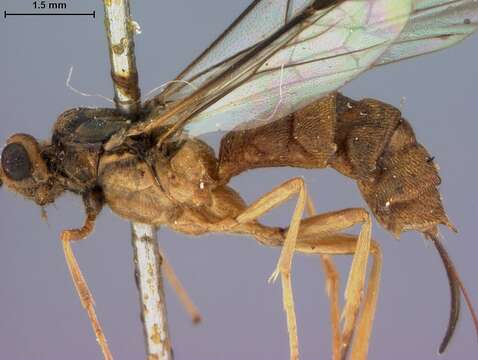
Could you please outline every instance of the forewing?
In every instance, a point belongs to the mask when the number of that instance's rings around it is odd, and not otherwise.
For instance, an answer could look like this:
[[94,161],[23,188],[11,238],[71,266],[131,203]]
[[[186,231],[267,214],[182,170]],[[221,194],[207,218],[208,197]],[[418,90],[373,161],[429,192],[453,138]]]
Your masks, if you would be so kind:
[[413,11],[409,21],[397,40],[380,58],[376,65],[381,65],[432,52],[451,46],[461,41],[478,29],[478,1],[474,0],[414,0]]
[[[166,112],[152,115],[148,120],[132,128],[126,135],[130,136],[154,131],[165,125],[173,125],[167,135],[175,132],[188,123],[186,130],[193,135],[214,131],[232,129],[239,125],[254,126],[273,120],[298,109],[313,100],[339,87],[371,66],[399,35],[409,18],[412,0],[323,0],[293,3],[285,1],[281,18],[286,18],[285,25],[281,26],[263,40],[242,52],[227,64],[227,68],[206,81],[190,95],[174,103]],[[301,4],[309,5],[303,9]]]
[[[276,31],[314,2],[310,0],[279,0],[271,1],[255,0],[248,7],[222,34],[176,78],[176,82],[170,84],[160,95],[161,99],[169,101],[180,99],[193,93],[194,89],[199,87],[225,70],[233,63],[245,55],[259,43],[269,37]],[[189,84],[181,81],[186,80]]]
[[255,67],[252,72],[235,83],[225,95],[194,115],[185,127],[189,135],[193,136],[209,132],[259,126],[298,110],[312,101],[342,86],[375,63],[382,53],[396,40],[409,18],[411,7],[411,0],[376,0],[372,1],[347,1],[312,16],[299,25],[295,33],[280,44],[272,54],[266,57],[256,58]]
[[[239,58],[243,56],[257,44],[271,35],[278,26],[282,26],[314,1],[309,0],[269,1],[256,0],[235,20],[232,25],[177,77],[177,81],[172,83],[158,96],[159,102],[175,101],[191,94],[208,80],[213,78],[226,69]],[[478,0],[412,0],[412,11],[409,21],[397,40],[380,58],[375,65],[381,65],[405,59],[443,49],[459,42],[477,30],[478,26]]]

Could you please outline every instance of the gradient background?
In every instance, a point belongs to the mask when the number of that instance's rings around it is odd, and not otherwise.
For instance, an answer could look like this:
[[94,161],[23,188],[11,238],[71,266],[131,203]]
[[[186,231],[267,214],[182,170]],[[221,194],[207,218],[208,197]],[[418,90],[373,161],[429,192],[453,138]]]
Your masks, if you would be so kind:
[[[280,284],[268,285],[266,281],[277,261],[279,250],[261,247],[253,239],[218,235],[191,238],[162,229],[160,236],[161,245],[204,316],[204,323],[194,327],[171,291],[167,288],[170,325],[176,359],[288,359],[288,346],[285,317],[282,311]],[[449,215],[460,231],[458,237],[444,230],[447,246],[473,299],[478,305],[477,260],[478,246],[476,235],[478,216],[476,155],[477,151],[477,75],[478,36],[474,36],[452,49],[371,71],[344,89],[345,94],[355,98],[374,97],[398,106],[405,96],[403,112],[413,125],[419,139],[437,159],[443,180],[441,189]],[[0,358],[5,359],[100,359],[101,355],[88,321],[69,278],[58,237],[60,230],[82,224],[83,212],[80,198],[66,195],[48,210],[49,222],[41,221],[39,208],[3,189],[0,193]],[[69,11],[96,11],[98,17],[13,17],[2,19],[0,27],[0,69],[1,144],[13,132],[25,132],[46,140],[57,115],[67,108],[78,106],[110,106],[100,99],[81,97],[64,87],[69,67],[75,65],[72,84],[82,91],[112,96],[111,84],[100,0],[68,2]],[[376,225],[373,236],[382,244],[384,252],[383,280],[369,359],[438,359],[437,348],[448,320],[449,294],[445,272],[434,248],[415,233],[404,234],[399,243]],[[133,2],[132,14],[144,31],[136,39],[137,61],[143,93],[171,79],[203,49],[248,5],[249,1],[188,0]],[[116,359],[142,359],[144,351],[137,293],[134,282],[129,224],[105,209],[99,219],[94,235],[74,247],[97,304],[97,311]],[[298,255],[294,264],[294,282],[302,359],[326,359],[331,358],[327,303],[318,259]],[[291,176],[304,176],[319,211],[364,206],[354,183],[331,170],[270,169],[252,171],[233,180],[232,184],[250,202]],[[469,359],[478,356],[478,342],[467,310],[463,309],[462,320],[449,350],[441,359]],[[294,204],[290,203],[265,218],[267,224],[287,225]],[[32,11],[32,1],[2,1],[2,11]],[[338,260],[344,280],[351,260],[345,257]],[[220,140],[218,134],[207,137],[213,145]]]

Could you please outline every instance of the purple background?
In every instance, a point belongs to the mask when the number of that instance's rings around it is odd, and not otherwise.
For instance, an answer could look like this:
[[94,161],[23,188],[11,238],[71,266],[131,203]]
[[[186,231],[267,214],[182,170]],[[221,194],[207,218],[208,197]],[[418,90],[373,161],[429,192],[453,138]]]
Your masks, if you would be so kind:
[[[261,247],[253,239],[218,235],[191,238],[162,229],[159,239],[169,259],[203,314],[204,323],[193,327],[171,290],[167,289],[170,324],[176,359],[288,359],[288,347],[285,318],[281,307],[280,284],[270,285],[266,282],[278,258],[278,250]],[[403,112],[413,125],[419,139],[437,159],[443,180],[441,188],[448,214],[460,231],[458,237],[444,229],[447,246],[473,299],[478,304],[476,224],[478,217],[476,153],[477,121],[477,74],[478,37],[474,36],[463,43],[445,51],[371,71],[344,89],[345,94],[355,98],[374,97],[398,106],[404,96]],[[48,210],[49,222],[41,221],[39,208],[3,189],[0,193],[0,230],[2,245],[0,255],[0,358],[5,359],[100,359],[101,355],[67,272],[58,238],[61,229],[77,226],[83,221],[83,210],[79,198],[67,194]],[[13,132],[25,132],[46,140],[57,115],[65,109],[80,105],[106,106],[102,99],[81,97],[64,87],[69,66],[75,65],[72,84],[82,91],[112,96],[109,68],[100,1],[68,2],[69,11],[97,11],[97,17],[13,17],[2,20],[0,26],[0,70],[1,144]],[[384,246],[384,264],[381,292],[369,359],[438,359],[436,352],[448,319],[449,297],[446,276],[435,250],[416,233],[408,233],[398,242],[376,225],[373,236]],[[172,1],[133,2],[132,13],[144,32],[136,38],[138,66],[143,93],[171,79],[203,49],[248,5],[249,1],[176,0]],[[99,219],[95,233],[87,240],[73,247],[96,300],[98,312],[116,359],[142,359],[144,351],[137,293],[135,288],[128,223],[105,209]],[[294,283],[302,359],[330,359],[330,340],[327,305],[318,258],[297,255],[294,264]],[[250,172],[233,180],[232,184],[250,202],[292,176],[304,176],[319,211],[364,206],[354,183],[331,170],[269,169]],[[478,342],[468,312],[463,308],[461,323],[449,350],[441,359],[469,359],[478,355]],[[293,202],[266,216],[267,224],[284,225],[289,221]],[[6,0],[0,10],[31,11],[31,2]],[[337,260],[344,280],[350,263],[348,256]],[[211,144],[218,144],[218,134],[207,137]]]

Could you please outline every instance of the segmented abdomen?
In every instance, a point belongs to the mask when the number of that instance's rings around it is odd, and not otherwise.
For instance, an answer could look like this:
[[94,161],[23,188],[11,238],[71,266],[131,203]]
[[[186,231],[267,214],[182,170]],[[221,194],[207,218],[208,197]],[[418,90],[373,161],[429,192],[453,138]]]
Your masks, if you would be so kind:
[[427,231],[442,223],[452,228],[443,208],[438,188],[441,181],[435,164],[426,149],[417,142],[414,132],[408,122],[402,118],[400,111],[392,106],[373,99],[355,101],[338,93],[334,93],[286,117],[267,125],[253,129],[231,132],[222,139],[219,157],[219,173],[222,181],[227,182],[232,177],[248,169],[263,167],[289,166],[307,168],[318,168],[331,167],[345,175],[356,180],[363,196],[378,221],[388,230],[397,236],[403,231],[410,230]]

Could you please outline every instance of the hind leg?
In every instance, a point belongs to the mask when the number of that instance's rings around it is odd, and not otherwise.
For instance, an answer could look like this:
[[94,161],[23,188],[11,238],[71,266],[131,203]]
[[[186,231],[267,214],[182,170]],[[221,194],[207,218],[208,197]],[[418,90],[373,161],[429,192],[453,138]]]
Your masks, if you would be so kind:
[[[353,328],[353,332],[354,338],[351,351],[353,360],[366,360],[376,307],[378,297],[382,264],[382,255],[380,247],[375,241],[371,240],[369,253],[372,255],[373,260],[367,284],[367,288],[363,302],[361,311],[361,315]],[[299,236],[297,243],[296,251],[309,254],[348,255],[356,256],[356,252],[358,247],[359,237],[340,233],[328,235],[323,237],[311,238],[303,241]],[[347,337],[343,335],[340,358],[345,359],[347,355],[350,344],[350,339],[346,342]]]
[[335,234],[355,225],[361,224],[361,229],[356,242],[356,247],[349,274],[345,291],[345,304],[342,316],[344,320],[341,337],[342,342],[341,357],[344,358],[348,352],[351,340],[355,327],[361,302],[362,293],[365,286],[366,271],[371,240],[371,220],[369,215],[364,209],[346,209],[339,211],[322,214],[305,220],[301,223],[301,227],[298,236],[301,239],[313,238],[321,235]]
[[[340,287],[340,276],[333,261],[332,256],[324,254],[319,254],[322,267],[325,276],[326,286],[326,290],[330,305],[330,316],[332,335],[332,360],[340,360],[341,346],[340,315],[339,293]],[[306,209],[308,215],[313,216],[317,215],[315,208],[310,196],[307,196]]]
[[354,255],[345,293],[344,323],[342,331],[341,358],[347,354],[355,325],[361,300],[361,294],[365,284],[366,269],[371,239],[371,222],[370,217],[364,209],[347,209],[340,211],[323,214],[301,221],[306,202],[306,193],[304,181],[299,178],[294,178],[281,185],[257,200],[234,219],[227,219],[218,224],[211,224],[209,231],[216,231],[249,234],[255,236],[260,242],[277,245],[277,238],[269,242],[269,237],[274,235],[270,228],[265,227],[257,223],[256,219],[287,200],[297,193],[298,199],[289,227],[285,231],[286,235],[280,243],[283,247],[277,267],[272,278],[280,274],[283,288],[283,304],[286,311],[290,346],[290,359],[298,359],[298,345],[296,320],[290,274],[293,253],[296,248],[297,238],[305,239],[310,237],[315,238],[337,233],[345,229],[358,224],[363,225],[357,240]]
[[[379,290],[382,261],[382,256],[379,244],[369,238],[368,252],[364,255],[368,258],[368,253],[372,255],[373,261],[368,280],[366,292],[362,302],[362,294],[365,284],[366,266],[361,269],[353,265],[362,263],[355,258],[364,256],[360,252],[365,248],[360,243],[364,241],[362,236],[367,232],[362,229],[360,235],[356,236],[333,231],[333,218],[338,216],[337,223],[342,223],[344,228],[355,225],[367,212],[362,209],[348,209],[337,212],[324,214],[306,219],[301,222],[301,229],[297,239],[295,251],[307,254],[344,255],[352,255],[353,259],[345,292],[346,304],[343,314],[344,324],[342,330],[339,355],[333,358],[346,359],[349,350],[351,338],[354,334],[354,340],[352,346],[352,360],[366,360],[371,332],[375,313]],[[282,246],[284,239],[280,238],[281,232],[273,231],[269,228],[257,223],[249,225],[249,232],[262,244],[272,246]],[[361,317],[357,316],[361,306]],[[350,217],[348,222],[343,220]],[[356,273],[362,271],[361,275]]]
[[[290,228],[285,230],[286,235],[284,240],[283,232],[279,232],[255,222],[256,218],[269,210],[280,202],[274,202],[273,191],[257,201],[249,208],[245,210],[245,216],[239,215],[236,219],[236,224],[227,221],[217,230],[243,234],[247,233],[254,236],[263,244],[286,247],[291,231],[295,232],[293,240],[295,250],[304,252],[311,252],[320,245],[322,254],[354,254],[345,292],[345,307],[342,315],[344,320],[341,337],[340,357],[345,358],[348,352],[355,327],[361,328],[357,338],[361,346],[361,350],[353,354],[355,359],[360,352],[366,355],[369,333],[373,317],[378,289],[378,275],[375,276],[377,290],[372,291],[365,305],[364,320],[357,325],[357,321],[365,282],[368,257],[371,245],[371,220],[369,214],[363,209],[347,209],[318,215],[301,221],[297,224],[291,224]],[[288,269],[282,269],[280,260],[279,265],[283,287],[283,301],[288,320],[289,339],[291,343],[291,359],[298,358],[298,349],[292,291]],[[324,239],[329,240],[338,233],[357,224],[361,224],[361,230],[354,244],[355,248],[351,250],[349,242],[345,251],[338,251],[345,245],[341,243],[324,246],[320,240]],[[286,197],[283,193],[275,199],[285,201]],[[266,205],[261,201],[267,201]],[[293,219],[298,219],[296,215]],[[339,240],[343,238],[334,238]]]

